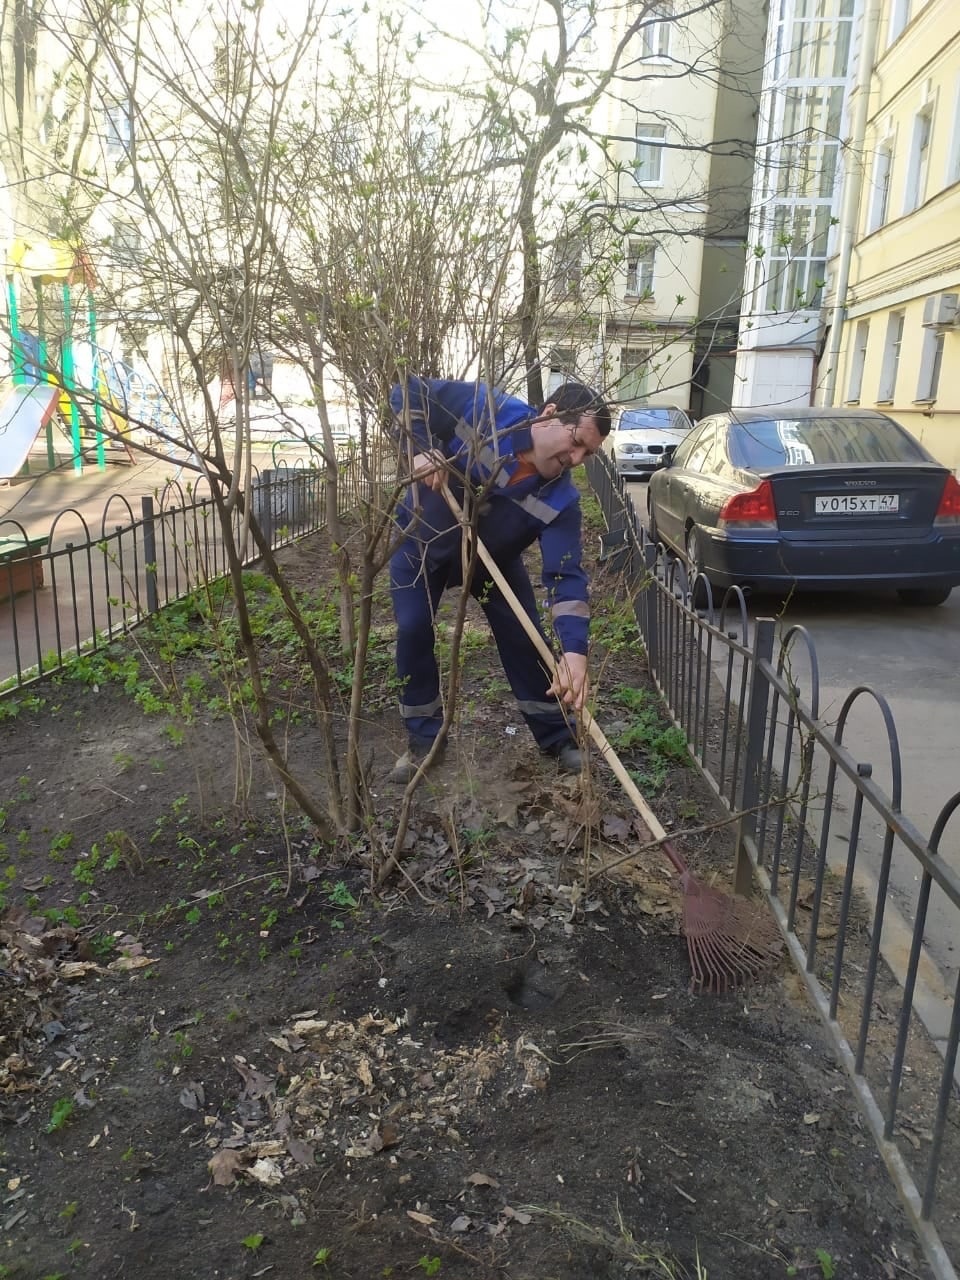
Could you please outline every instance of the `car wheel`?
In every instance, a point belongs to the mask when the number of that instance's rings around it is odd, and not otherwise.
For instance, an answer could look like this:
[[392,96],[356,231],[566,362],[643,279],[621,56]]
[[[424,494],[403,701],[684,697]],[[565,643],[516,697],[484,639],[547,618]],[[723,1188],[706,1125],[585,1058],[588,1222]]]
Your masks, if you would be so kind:
[[648,495],[647,505],[648,513],[648,536],[651,542],[656,545],[658,541],[658,533],[656,519],[649,493]]
[[685,538],[685,547],[688,569],[691,579],[695,574],[698,579],[693,595],[692,602],[695,608],[706,608],[709,602],[709,598],[704,570],[700,541],[700,532],[697,526],[693,525],[687,530]]
[[913,588],[899,590],[898,595],[903,604],[910,606],[931,607],[940,605],[946,601],[951,594],[952,588]]

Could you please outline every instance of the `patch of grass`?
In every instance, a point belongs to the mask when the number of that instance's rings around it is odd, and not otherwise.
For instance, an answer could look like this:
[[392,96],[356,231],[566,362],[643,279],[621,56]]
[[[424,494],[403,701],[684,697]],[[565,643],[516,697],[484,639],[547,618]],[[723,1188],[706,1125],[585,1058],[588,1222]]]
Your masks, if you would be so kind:
[[626,598],[606,606],[603,611],[591,618],[591,642],[601,645],[607,654],[628,653],[640,654],[643,648],[632,599]]
[[655,695],[643,689],[620,686],[612,692],[610,700],[628,711],[627,726],[611,737],[612,745],[619,751],[641,750],[645,756],[646,770],[637,777],[638,786],[657,792],[662,786],[671,766],[688,765],[690,757],[685,736],[680,728],[664,722],[659,703]]

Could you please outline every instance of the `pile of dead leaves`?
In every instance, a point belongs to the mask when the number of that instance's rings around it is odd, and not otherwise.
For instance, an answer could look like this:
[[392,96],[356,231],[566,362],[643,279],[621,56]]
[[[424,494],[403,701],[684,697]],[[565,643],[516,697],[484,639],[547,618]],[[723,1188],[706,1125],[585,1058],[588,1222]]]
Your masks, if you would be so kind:
[[9,909],[0,920],[0,1096],[36,1092],[57,1067],[46,1051],[68,1032],[58,1017],[75,984],[89,975],[137,969],[152,964],[137,940],[124,934],[114,939],[114,948],[119,954],[105,966],[96,957],[86,936],[69,924],[52,925],[20,908]]
[[549,1079],[549,1062],[536,1046],[522,1037],[513,1045],[495,1035],[479,1046],[451,1048],[435,1043],[427,1028],[415,1037],[403,1016],[394,1019],[372,1011],[354,1021],[317,1019],[317,1010],[306,1010],[269,1041],[280,1054],[268,1074],[239,1056],[233,1060],[242,1085],[227,1120],[213,1114],[204,1118],[208,1148],[215,1150],[207,1165],[215,1185],[229,1186],[241,1180],[275,1189],[289,1179],[295,1184],[297,1172],[341,1158],[351,1161],[380,1157],[391,1160],[461,1147],[459,1126],[492,1087],[504,1101],[543,1091]]

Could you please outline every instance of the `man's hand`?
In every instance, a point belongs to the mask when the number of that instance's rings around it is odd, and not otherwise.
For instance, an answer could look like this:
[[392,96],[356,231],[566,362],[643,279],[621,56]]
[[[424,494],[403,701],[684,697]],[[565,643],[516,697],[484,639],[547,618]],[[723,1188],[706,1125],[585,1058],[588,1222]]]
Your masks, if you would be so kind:
[[413,459],[411,479],[422,483],[435,492],[440,492],[447,478],[447,471],[443,454],[435,450],[431,450],[415,454]]
[[589,682],[586,656],[578,653],[564,653],[558,661],[553,681],[547,692],[555,696],[567,705],[578,711],[582,710],[586,702],[589,691]]

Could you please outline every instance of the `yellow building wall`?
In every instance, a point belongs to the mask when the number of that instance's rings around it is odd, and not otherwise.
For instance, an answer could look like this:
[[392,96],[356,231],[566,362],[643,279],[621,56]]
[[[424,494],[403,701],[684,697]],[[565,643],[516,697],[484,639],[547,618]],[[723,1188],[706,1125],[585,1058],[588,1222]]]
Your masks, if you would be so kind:
[[[926,299],[940,293],[960,294],[960,26],[960,6],[953,0],[915,0],[911,21],[891,44],[884,27],[870,88],[870,110],[863,152],[864,176],[849,283],[835,403],[882,409],[904,425],[942,462],[960,471],[960,323],[944,331],[942,362],[936,396],[932,402],[920,403],[918,394],[925,329],[922,322]],[[905,202],[915,159],[915,119],[922,110],[933,112],[925,186],[919,207],[905,212]],[[874,200],[875,156],[884,144],[892,144],[893,153],[886,220],[878,229],[868,231]],[[895,386],[891,400],[880,399],[889,314],[901,310],[905,317]],[[850,400],[851,371],[859,357],[854,349],[858,326],[864,320],[870,325],[859,400]]]

